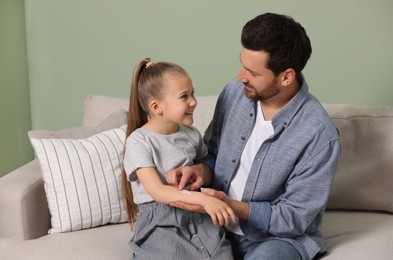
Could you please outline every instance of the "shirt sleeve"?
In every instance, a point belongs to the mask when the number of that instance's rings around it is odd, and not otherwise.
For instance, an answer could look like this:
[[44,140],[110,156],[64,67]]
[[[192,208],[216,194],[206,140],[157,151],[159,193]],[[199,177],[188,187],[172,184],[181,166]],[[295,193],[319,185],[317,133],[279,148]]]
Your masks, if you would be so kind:
[[261,202],[250,202],[250,215],[247,224],[249,229],[277,236],[294,237],[305,233],[318,214],[322,214],[326,205],[338,162],[340,145],[338,140],[331,140],[328,144],[323,147],[318,153],[310,157],[307,162],[300,164],[294,168],[286,187],[286,191],[282,195],[275,203]]
[[141,136],[135,132],[127,138],[126,143],[124,159],[124,166],[127,177],[129,181],[133,181],[137,180],[137,176],[135,172],[138,168],[155,167],[151,150]]

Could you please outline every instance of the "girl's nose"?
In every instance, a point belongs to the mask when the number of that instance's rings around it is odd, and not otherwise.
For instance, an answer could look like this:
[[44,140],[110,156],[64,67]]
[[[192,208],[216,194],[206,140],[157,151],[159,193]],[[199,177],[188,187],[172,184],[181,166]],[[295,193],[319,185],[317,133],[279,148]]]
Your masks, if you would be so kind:
[[188,104],[192,107],[195,107],[197,105],[197,101],[195,97],[191,97],[190,103]]

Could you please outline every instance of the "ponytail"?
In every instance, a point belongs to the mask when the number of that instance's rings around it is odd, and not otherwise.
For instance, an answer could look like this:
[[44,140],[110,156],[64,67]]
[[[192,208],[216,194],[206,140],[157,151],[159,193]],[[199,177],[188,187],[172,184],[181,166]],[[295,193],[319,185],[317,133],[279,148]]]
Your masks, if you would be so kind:
[[[140,104],[139,100],[138,85],[140,76],[145,68],[151,64],[151,61],[148,57],[137,64],[134,70],[133,78],[131,83],[131,87],[128,118],[128,123],[126,137],[127,139],[133,131],[147,123],[148,119],[148,115],[146,111],[144,111]],[[122,172],[122,190],[125,201],[125,207],[130,225],[132,230],[136,220],[138,209],[137,205],[134,203],[132,189],[127,177],[125,170],[123,165]]]
[[[131,84],[131,88],[129,108],[128,119],[128,124],[126,138],[128,138],[131,133],[148,122],[148,103],[151,98],[160,99],[163,93],[163,80],[165,74],[167,73],[188,75],[184,69],[178,65],[166,62],[160,62],[153,64],[149,58],[146,58],[138,63],[135,68]],[[137,205],[133,202],[133,195],[131,186],[128,180],[123,165],[122,174],[122,190],[125,201],[125,206],[127,213],[129,222],[132,230],[136,220],[138,209]]]

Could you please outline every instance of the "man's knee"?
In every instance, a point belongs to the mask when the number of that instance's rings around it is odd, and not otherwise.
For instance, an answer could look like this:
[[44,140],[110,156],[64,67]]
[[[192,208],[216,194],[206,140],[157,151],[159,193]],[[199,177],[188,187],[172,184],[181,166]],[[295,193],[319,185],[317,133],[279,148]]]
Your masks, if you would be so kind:
[[257,243],[257,242],[251,247],[247,251],[244,256],[244,259],[251,259],[270,260],[272,259],[277,260],[302,260],[301,256],[294,246],[287,242],[278,240],[270,240],[265,242]]

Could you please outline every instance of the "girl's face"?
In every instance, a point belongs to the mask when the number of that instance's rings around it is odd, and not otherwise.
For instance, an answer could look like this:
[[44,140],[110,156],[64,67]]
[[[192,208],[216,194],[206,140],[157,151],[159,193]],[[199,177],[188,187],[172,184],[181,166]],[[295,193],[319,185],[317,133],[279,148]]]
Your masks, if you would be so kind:
[[195,108],[197,104],[197,101],[194,96],[194,90],[192,82],[189,76],[184,74],[171,74],[167,73],[169,74],[164,75],[164,80],[163,85],[164,90],[162,100],[160,100],[160,105],[162,112],[163,119],[169,123],[173,123],[187,125],[193,125],[193,113]]

